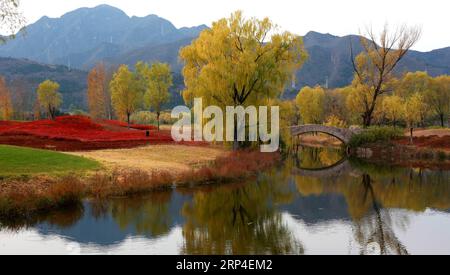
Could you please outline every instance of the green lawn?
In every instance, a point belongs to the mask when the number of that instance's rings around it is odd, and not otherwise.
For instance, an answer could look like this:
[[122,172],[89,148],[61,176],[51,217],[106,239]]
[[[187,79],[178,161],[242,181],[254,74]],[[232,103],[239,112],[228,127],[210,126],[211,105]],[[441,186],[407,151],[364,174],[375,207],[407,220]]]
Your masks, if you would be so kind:
[[51,151],[0,145],[0,176],[14,176],[40,174],[55,174],[69,172],[78,172],[97,169],[101,166],[99,163],[95,161],[80,157],[65,154]]

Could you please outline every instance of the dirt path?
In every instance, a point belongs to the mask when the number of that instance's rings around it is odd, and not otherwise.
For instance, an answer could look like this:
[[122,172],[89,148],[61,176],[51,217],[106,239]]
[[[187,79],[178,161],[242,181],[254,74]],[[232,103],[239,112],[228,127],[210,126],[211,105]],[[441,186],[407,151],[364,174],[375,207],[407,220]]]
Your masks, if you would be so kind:
[[[449,136],[450,138],[450,129],[429,129],[423,130],[419,129],[414,131],[414,136],[417,137],[432,136],[436,136],[440,137]],[[406,132],[405,135],[408,136],[410,132]]]
[[176,173],[192,169],[192,168],[205,165],[214,160],[218,157],[223,156],[228,152],[223,149],[204,146],[165,145],[154,145],[150,146],[129,149],[113,149],[84,152],[74,152],[69,154],[90,158],[99,161],[109,168],[136,168],[147,171],[164,171]]

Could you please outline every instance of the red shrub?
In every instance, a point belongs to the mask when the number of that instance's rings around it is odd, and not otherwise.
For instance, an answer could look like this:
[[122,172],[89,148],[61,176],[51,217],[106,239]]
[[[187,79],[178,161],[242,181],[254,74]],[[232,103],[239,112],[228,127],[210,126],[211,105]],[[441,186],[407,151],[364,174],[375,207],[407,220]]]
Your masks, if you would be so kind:
[[171,141],[171,135],[167,132],[152,132],[150,137],[146,137],[145,132],[142,131],[126,129],[121,131],[115,131],[107,129],[100,124],[93,122],[90,118],[81,116],[65,116],[59,117],[54,121],[50,120],[44,120],[14,124],[7,126],[0,127],[0,135],[21,135],[25,134],[53,139],[63,139],[85,141],[112,141],[135,140],[158,140]]
[[[103,120],[100,122],[108,125],[117,126],[121,127],[128,128],[128,124],[127,123],[115,120]],[[135,124],[131,124],[129,128],[133,129],[142,130],[157,130],[157,127],[152,125],[145,125]]]

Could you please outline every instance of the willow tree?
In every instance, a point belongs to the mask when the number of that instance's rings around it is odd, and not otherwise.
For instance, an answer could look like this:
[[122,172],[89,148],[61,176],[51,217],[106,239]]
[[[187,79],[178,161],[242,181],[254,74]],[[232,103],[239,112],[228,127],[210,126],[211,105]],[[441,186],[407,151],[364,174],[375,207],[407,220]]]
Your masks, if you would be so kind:
[[445,127],[445,120],[450,114],[450,76],[444,75],[432,79],[432,88],[427,90],[425,94],[425,100],[433,113],[439,117],[441,127]]
[[399,96],[405,99],[410,96],[414,95],[416,93],[425,93],[432,88],[432,82],[433,78],[426,73],[428,72],[417,71],[419,72],[410,72],[406,73],[403,77],[395,81],[394,86],[394,90],[395,88],[394,94]]
[[171,71],[170,65],[161,63],[155,63],[148,69],[148,80],[149,78],[147,89],[144,95],[144,102],[147,107],[156,113],[158,126],[158,131],[160,128],[160,117],[163,105],[169,102],[170,98],[169,90],[173,83],[173,79]]
[[367,127],[371,126],[375,109],[376,109],[380,96],[389,91],[389,83],[394,77],[394,70],[400,62],[420,38],[421,30],[418,28],[402,26],[393,32],[389,30],[386,25],[379,36],[374,34],[372,30],[367,31],[368,39],[362,37],[361,42],[363,50],[355,59],[352,50],[352,62],[356,81],[359,85],[364,86],[363,109],[361,116],[363,120],[363,125]]
[[403,114],[403,110],[402,110],[404,102],[403,101],[401,97],[394,95],[390,96],[387,96],[383,101],[382,108],[388,120],[392,121],[394,127],[396,127],[398,121],[402,118]]
[[412,145],[413,141],[413,134],[414,126],[418,124],[422,121],[423,117],[423,113],[426,111],[427,107],[424,102],[424,97],[420,93],[416,93],[407,98],[404,105],[404,117],[407,124],[410,129],[410,142]]
[[296,102],[299,109],[300,113],[303,123],[310,124],[312,123],[317,124],[322,124],[325,118],[325,104],[326,96],[325,91],[322,87],[318,86],[314,88],[308,87],[304,87],[299,93],[296,98]]
[[122,119],[126,118],[129,127],[131,122],[130,119],[131,115],[138,109],[141,103],[142,99],[142,93],[136,87],[136,79],[134,73],[129,70],[128,66],[122,65],[114,75],[112,80],[110,84],[111,98],[112,104],[116,114]]
[[[235,107],[239,106],[246,107],[253,105],[266,105],[267,101],[280,95],[296,70],[300,68],[307,57],[302,38],[288,32],[280,32],[277,27],[267,18],[260,20],[255,18],[247,19],[243,17],[242,12],[237,11],[227,19],[222,19],[213,23],[212,28],[203,31],[198,38],[190,45],[182,49],[180,53],[181,60],[185,63],[183,74],[186,88],[183,94],[186,103],[190,105],[192,98],[202,98],[205,105],[216,105],[221,107],[230,106]],[[234,149],[238,148],[238,126],[235,120],[234,135]]]
[[[18,0],[0,0],[0,31],[5,32],[13,36],[19,30],[24,27],[25,23],[25,19],[19,7],[20,1]],[[0,44],[6,41],[7,37],[0,36]]]
[[5,79],[2,77],[0,77],[0,120],[7,120],[11,119],[13,113],[13,109],[10,90],[8,88]]
[[54,120],[56,116],[56,112],[62,103],[62,96],[59,92],[60,85],[57,83],[50,80],[46,80],[39,85],[37,91],[38,97],[37,99],[39,103],[40,107],[46,110],[48,115],[48,118]]

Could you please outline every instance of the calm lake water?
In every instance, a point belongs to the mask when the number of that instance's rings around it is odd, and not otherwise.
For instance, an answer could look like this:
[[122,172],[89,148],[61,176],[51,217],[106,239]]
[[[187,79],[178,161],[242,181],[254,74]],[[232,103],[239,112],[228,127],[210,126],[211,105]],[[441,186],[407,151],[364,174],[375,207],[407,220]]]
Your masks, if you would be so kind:
[[396,168],[388,165],[384,167],[343,160],[339,150],[304,148],[297,156],[286,161],[283,165],[248,182],[242,183],[156,193],[141,197],[112,199],[107,201],[86,201],[79,207],[49,214],[27,222],[16,222],[0,221],[0,254],[243,254],[450,254],[450,171],[433,171],[410,168]]

